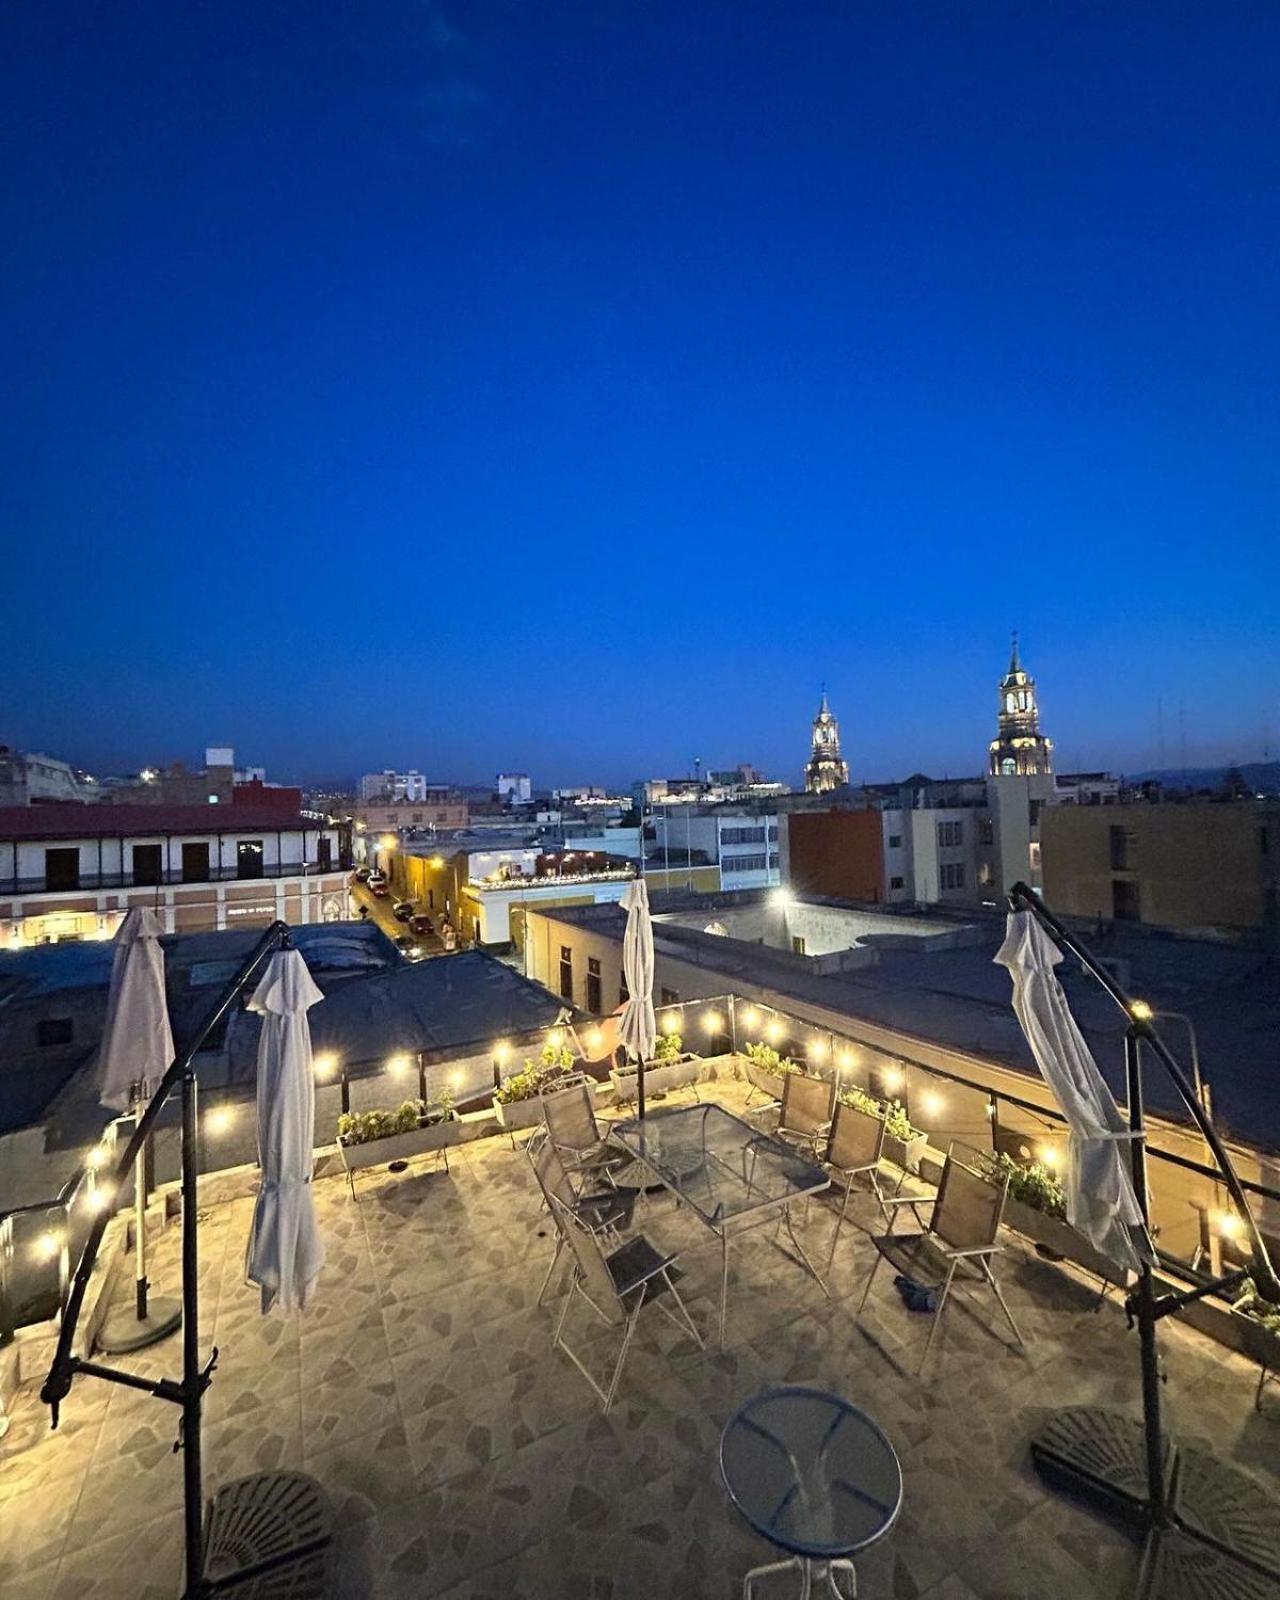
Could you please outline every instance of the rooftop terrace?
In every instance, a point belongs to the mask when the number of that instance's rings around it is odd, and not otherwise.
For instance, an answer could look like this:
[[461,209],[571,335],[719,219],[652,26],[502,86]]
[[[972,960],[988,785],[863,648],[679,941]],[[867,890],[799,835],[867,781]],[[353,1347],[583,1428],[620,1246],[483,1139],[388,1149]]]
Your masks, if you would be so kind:
[[[1029,1348],[1012,1347],[985,1297],[961,1298],[945,1322],[924,1380],[914,1376],[928,1321],[905,1311],[888,1272],[880,1273],[861,1321],[854,1306],[874,1256],[864,1230],[878,1217],[869,1195],[853,1202],[858,1227],[842,1233],[827,1297],[758,1232],[733,1248],[727,1348],[702,1350],[663,1319],[642,1316],[615,1408],[605,1417],[586,1383],[550,1343],[558,1303],[535,1304],[553,1240],[526,1158],[504,1137],[457,1146],[447,1174],[422,1161],[400,1176],[366,1174],[355,1202],[340,1177],[318,1180],[315,1195],[329,1257],[312,1310],[299,1319],[262,1318],[241,1270],[252,1200],[213,1206],[201,1218],[202,1329],[221,1353],[206,1405],[206,1488],[259,1468],[301,1466],[327,1487],[337,1509],[332,1596],[603,1597],[736,1596],[746,1570],[772,1555],[729,1506],[716,1468],[719,1428],[742,1399],[771,1382],[817,1381],[867,1409],[887,1431],[902,1461],[906,1499],[896,1527],[858,1562],[863,1594],[900,1600],[1110,1600],[1133,1589],[1138,1549],[1109,1524],[1046,1490],[1031,1468],[1027,1443],[1051,1406],[1098,1402],[1139,1411],[1137,1351],[1114,1295],[1097,1310],[1095,1287],[1008,1235],[1000,1276]],[[0,1448],[0,1591],[10,1600],[172,1600],[181,1582],[181,1471],[173,1452],[175,1409],[133,1391],[79,1378],[51,1435],[46,1411],[28,1391]],[[1161,1328],[1169,1422],[1276,1486],[1280,1459],[1275,1390],[1254,1410],[1256,1367],[1172,1320]],[[663,1193],[640,1212],[639,1225],[657,1244],[680,1251],[681,1291],[704,1335],[714,1328],[720,1253],[713,1237]],[[797,1231],[815,1259],[825,1255],[834,1220],[827,1195],[797,1211]],[[569,1333],[604,1372],[619,1335],[574,1313]],[[146,1375],[175,1375],[180,1353],[173,1341],[119,1363]],[[177,1286],[177,1229],[155,1251],[152,1274],[161,1290]],[[738,1110],[746,1086],[721,1081],[713,1093]]]

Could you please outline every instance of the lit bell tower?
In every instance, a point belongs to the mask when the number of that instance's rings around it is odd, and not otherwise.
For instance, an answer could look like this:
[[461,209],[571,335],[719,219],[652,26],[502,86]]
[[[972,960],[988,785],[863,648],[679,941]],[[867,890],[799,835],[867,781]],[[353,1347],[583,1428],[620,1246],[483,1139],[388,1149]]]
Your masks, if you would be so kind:
[[811,793],[827,793],[846,785],[849,781],[849,768],[847,762],[842,759],[838,721],[830,709],[824,686],[819,711],[812,724],[811,757],[805,768],[805,789]]
[[994,776],[1011,776],[1048,775],[1052,770],[1052,741],[1039,731],[1035,680],[1023,669],[1020,661],[1017,635],[1015,631],[1009,668],[999,686],[998,737],[989,745],[989,773]]

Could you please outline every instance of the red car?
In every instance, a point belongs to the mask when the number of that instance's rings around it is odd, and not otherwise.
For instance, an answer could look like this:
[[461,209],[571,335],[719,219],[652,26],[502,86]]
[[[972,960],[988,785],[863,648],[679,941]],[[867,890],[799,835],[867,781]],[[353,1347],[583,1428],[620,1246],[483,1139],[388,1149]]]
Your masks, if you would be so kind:
[[432,919],[427,913],[414,913],[409,920],[409,925],[413,933],[420,935],[430,935],[435,931]]

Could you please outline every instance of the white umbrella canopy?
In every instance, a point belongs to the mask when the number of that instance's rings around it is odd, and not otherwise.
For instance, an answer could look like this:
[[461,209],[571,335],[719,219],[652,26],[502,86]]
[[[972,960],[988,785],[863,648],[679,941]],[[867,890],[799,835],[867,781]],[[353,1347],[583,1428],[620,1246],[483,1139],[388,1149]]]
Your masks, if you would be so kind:
[[1073,1017],[1055,970],[1064,956],[1032,913],[1022,910],[1008,914],[1005,940],[994,959],[1008,968],[1013,982],[1013,1008],[1044,1078],[1057,1099],[1070,1127],[1070,1158],[1065,1185],[1067,1220],[1103,1254],[1126,1270],[1137,1272],[1142,1258],[1155,1259],[1133,1188],[1126,1124]]
[[163,931],[158,916],[149,908],[135,907],[128,911],[114,937],[114,955],[102,1044],[99,1055],[99,1103],[118,1112],[127,1111],[137,1101],[149,1100],[175,1056],[166,998],[164,956],[159,940]]
[[621,901],[628,914],[623,943],[623,970],[629,997],[624,1005],[618,1028],[619,1040],[639,1063],[651,1058],[656,1045],[657,1027],[652,995],[655,963],[652,923],[646,882],[638,877],[628,887]]
[[308,1009],[323,998],[298,950],[277,951],[248,1006],[263,1016],[257,1064],[258,1140],[261,1184],[246,1253],[246,1275],[261,1289],[261,1310],[265,1316],[276,1304],[283,1310],[305,1309],[326,1256],[316,1223],[312,1187],[315,1097]]

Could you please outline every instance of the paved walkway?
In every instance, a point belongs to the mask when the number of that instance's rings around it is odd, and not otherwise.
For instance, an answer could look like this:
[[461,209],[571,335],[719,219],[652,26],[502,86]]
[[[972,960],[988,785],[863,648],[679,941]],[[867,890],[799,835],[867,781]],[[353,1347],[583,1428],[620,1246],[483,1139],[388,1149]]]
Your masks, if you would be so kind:
[[[1012,1349],[982,1297],[950,1314],[926,1382],[913,1375],[925,1332],[881,1272],[862,1324],[852,1314],[872,1253],[858,1230],[843,1234],[829,1299],[759,1234],[738,1247],[730,1290],[730,1348],[703,1353],[660,1316],[643,1317],[614,1409],[606,1419],[573,1366],[550,1350],[551,1309],[533,1304],[552,1244],[525,1158],[496,1138],[457,1151],[449,1177],[424,1164],[399,1177],[366,1175],[355,1203],[339,1178],[316,1186],[329,1259],[316,1306],[303,1319],[261,1318],[241,1270],[251,1202],[216,1207],[201,1222],[202,1319],[221,1355],[206,1407],[207,1484],[277,1465],[298,1465],[323,1481],[337,1505],[334,1596],[647,1600],[655,1596],[736,1596],[746,1569],[770,1555],[728,1507],[715,1466],[719,1427],[741,1399],[768,1382],[818,1381],[866,1407],[894,1439],[905,1469],[905,1508],[893,1533],[859,1563],[864,1593],[880,1600],[1113,1600],[1131,1588],[1137,1551],[1103,1521],[1045,1491],[1029,1464],[1027,1442],[1049,1406],[1096,1401],[1137,1409],[1136,1345],[1114,1300],[1094,1313],[1090,1288],[1010,1242],[1002,1277],[1031,1349]],[[81,1378],[68,1399],[57,1435],[32,1398],[0,1446],[0,1592],[9,1600],[173,1600],[181,1578],[180,1464],[173,1454],[175,1408],[131,1391]],[[1226,1455],[1264,1476],[1280,1471],[1280,1402],[1253,1411],[1254,1367],[1176,1325],[1163,1336],[1169,1409],[1184,1433],[1215,1437]],[[713,1329],[719,1246],[663,1195],[641,1219],[653,1240],[682,1250],[683,1288],[700,1329]],[[606,1372],[617,1336],[580,1310],[569,1326]],[[815,1255],[824,1255],[833,1221],[823,1202],[799,1226]],[[177,1344],[133,1358],[134,1370],[176,1376]],[[172,1289],[179,1238],[174,1228],[156,1252],[156,1278]]]

